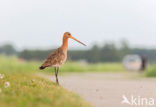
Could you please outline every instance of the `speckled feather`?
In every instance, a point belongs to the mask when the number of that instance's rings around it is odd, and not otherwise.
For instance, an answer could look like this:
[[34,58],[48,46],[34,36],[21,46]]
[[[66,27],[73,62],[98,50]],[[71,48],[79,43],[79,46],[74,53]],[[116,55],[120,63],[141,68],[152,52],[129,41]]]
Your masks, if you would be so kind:
[[59,48],[52,52],[44,62],[40,68],[41,69],[43,69],[47,67],[57,67],[57,68],[61,66],[66,60],[67,56],[68,41],[69,37],[70,38],[80,43],[85,46],[86,46],[86,45],[75,38],[68,32],[65,32],[63,38],[63,42],[60,48]]
[[66,60],[66,56],[62,49],[60,48],[57,49],[51,53],[48,57],[44,62],[40,68],[41,69],[43,69],[47,67],[60,67]]

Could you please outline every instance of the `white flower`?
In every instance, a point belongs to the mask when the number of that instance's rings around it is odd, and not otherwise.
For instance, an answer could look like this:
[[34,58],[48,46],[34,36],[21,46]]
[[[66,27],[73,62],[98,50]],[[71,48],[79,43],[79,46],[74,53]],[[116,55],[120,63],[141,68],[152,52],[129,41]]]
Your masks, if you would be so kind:
[[4,74],[0,74],[0,79],[3,79],[4,78]]
[[5,88],[8,88],[10,86],[10,82],[5,82],[4,85]]

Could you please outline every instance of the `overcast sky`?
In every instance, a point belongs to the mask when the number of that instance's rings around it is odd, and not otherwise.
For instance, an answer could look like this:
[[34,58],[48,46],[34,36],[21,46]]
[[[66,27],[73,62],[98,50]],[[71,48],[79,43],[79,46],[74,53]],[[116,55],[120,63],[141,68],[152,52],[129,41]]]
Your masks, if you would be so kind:
[[[0,0],[0,44],[10,42],[15,45],[18,49],[31,48],[48,48],[53,47],[60,46],[62,42],[62,36],[65,31],[69,31],[74,36],[85,43],[89,46],[96,42],[102,44],[107,41],[112,41],[116,42],[122,39],[126,39],[130,42],[131,46],[152,47],[156,47],[156,0]],[[82,48],[84,47],[71,40],[70,41],[70,48]]]

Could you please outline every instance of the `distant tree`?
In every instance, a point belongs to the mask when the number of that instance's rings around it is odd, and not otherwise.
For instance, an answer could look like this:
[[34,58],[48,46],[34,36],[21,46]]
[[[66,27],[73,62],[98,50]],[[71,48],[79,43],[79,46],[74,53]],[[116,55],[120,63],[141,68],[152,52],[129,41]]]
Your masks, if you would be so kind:
[[86,56],[86,51],[84,50],[69,50],[68,53],[68,60],[77,61],[75,60],[87,59]]
[[121,47],[120,48],[120,57],[122,58],[126,55],[131,53],[131,48],[130,48],[127,40],[123,39],[120,43]]
[[10,44],[4,44],[6,45],[2,45],[0,48],[0,53],[3,53],[7,55],[13,55],[14,54],[15,55],[17,53],[14,47]]
[[43,50],[24,50],[18,53],[18,57],[23,58],[27,60],[43,60],[44,59],[50,54],[51,50],[41,51]]
[[93,62],[93,63],[101,61],[100,60],[100,47],[99,49],[98,45],[94,44],[96,45],[93,45],[93,46],[87,53],[86,57],[89,62]]
[[[111,42],[105,44],[101,47],[95,44],[89,49],[85,50],[69,50],[68,53],[68,59],[74,61],[80,60],[82,59],[87,60],[87,61],[92,63],[101,62],[118,62],[122,60],[125,55],[130,54],[134,54],[145,55],[149,58],[149,62],[156,62],[156,49],[137,48],[130,48],[128,41],[124,40],[123,39],[120,43],[120,46],[115,44]],[[14,47],[12,45],[8,44],[0,46],[0,53],[3,53],[7,55],[18,55],[18,57],[23,58],[27,60],[43,60],[51,53],[53,49],[47,50],[28,50],[30,49],[20,51],[16,51]]]
[[115,45],[116,44],[110,43],[105,44],[103,47],[102,46],[100,57],[101,57],[101,61],[104,62],[115,62],[120,61],[120,58],[119,53]]

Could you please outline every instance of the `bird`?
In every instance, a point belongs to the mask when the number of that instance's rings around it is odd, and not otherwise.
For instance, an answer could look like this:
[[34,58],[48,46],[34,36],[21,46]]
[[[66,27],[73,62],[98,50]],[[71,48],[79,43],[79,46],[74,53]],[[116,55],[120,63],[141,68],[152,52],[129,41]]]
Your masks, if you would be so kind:
[[39,68],[41,69],[39,70],[42,70],[46,68],[47,67],[53,67],[55,72],[56,83],[59,85],[58,76],[59,69],[65,62],[67,58],[68,41],[69,38],[74,40],[83,45],[85,46],[87,45],[83,43],[74,37],[72,36],[70,32],[65,32],[63,36],[62,45],[58,48],[52,52],[51,52],[47,58]]

